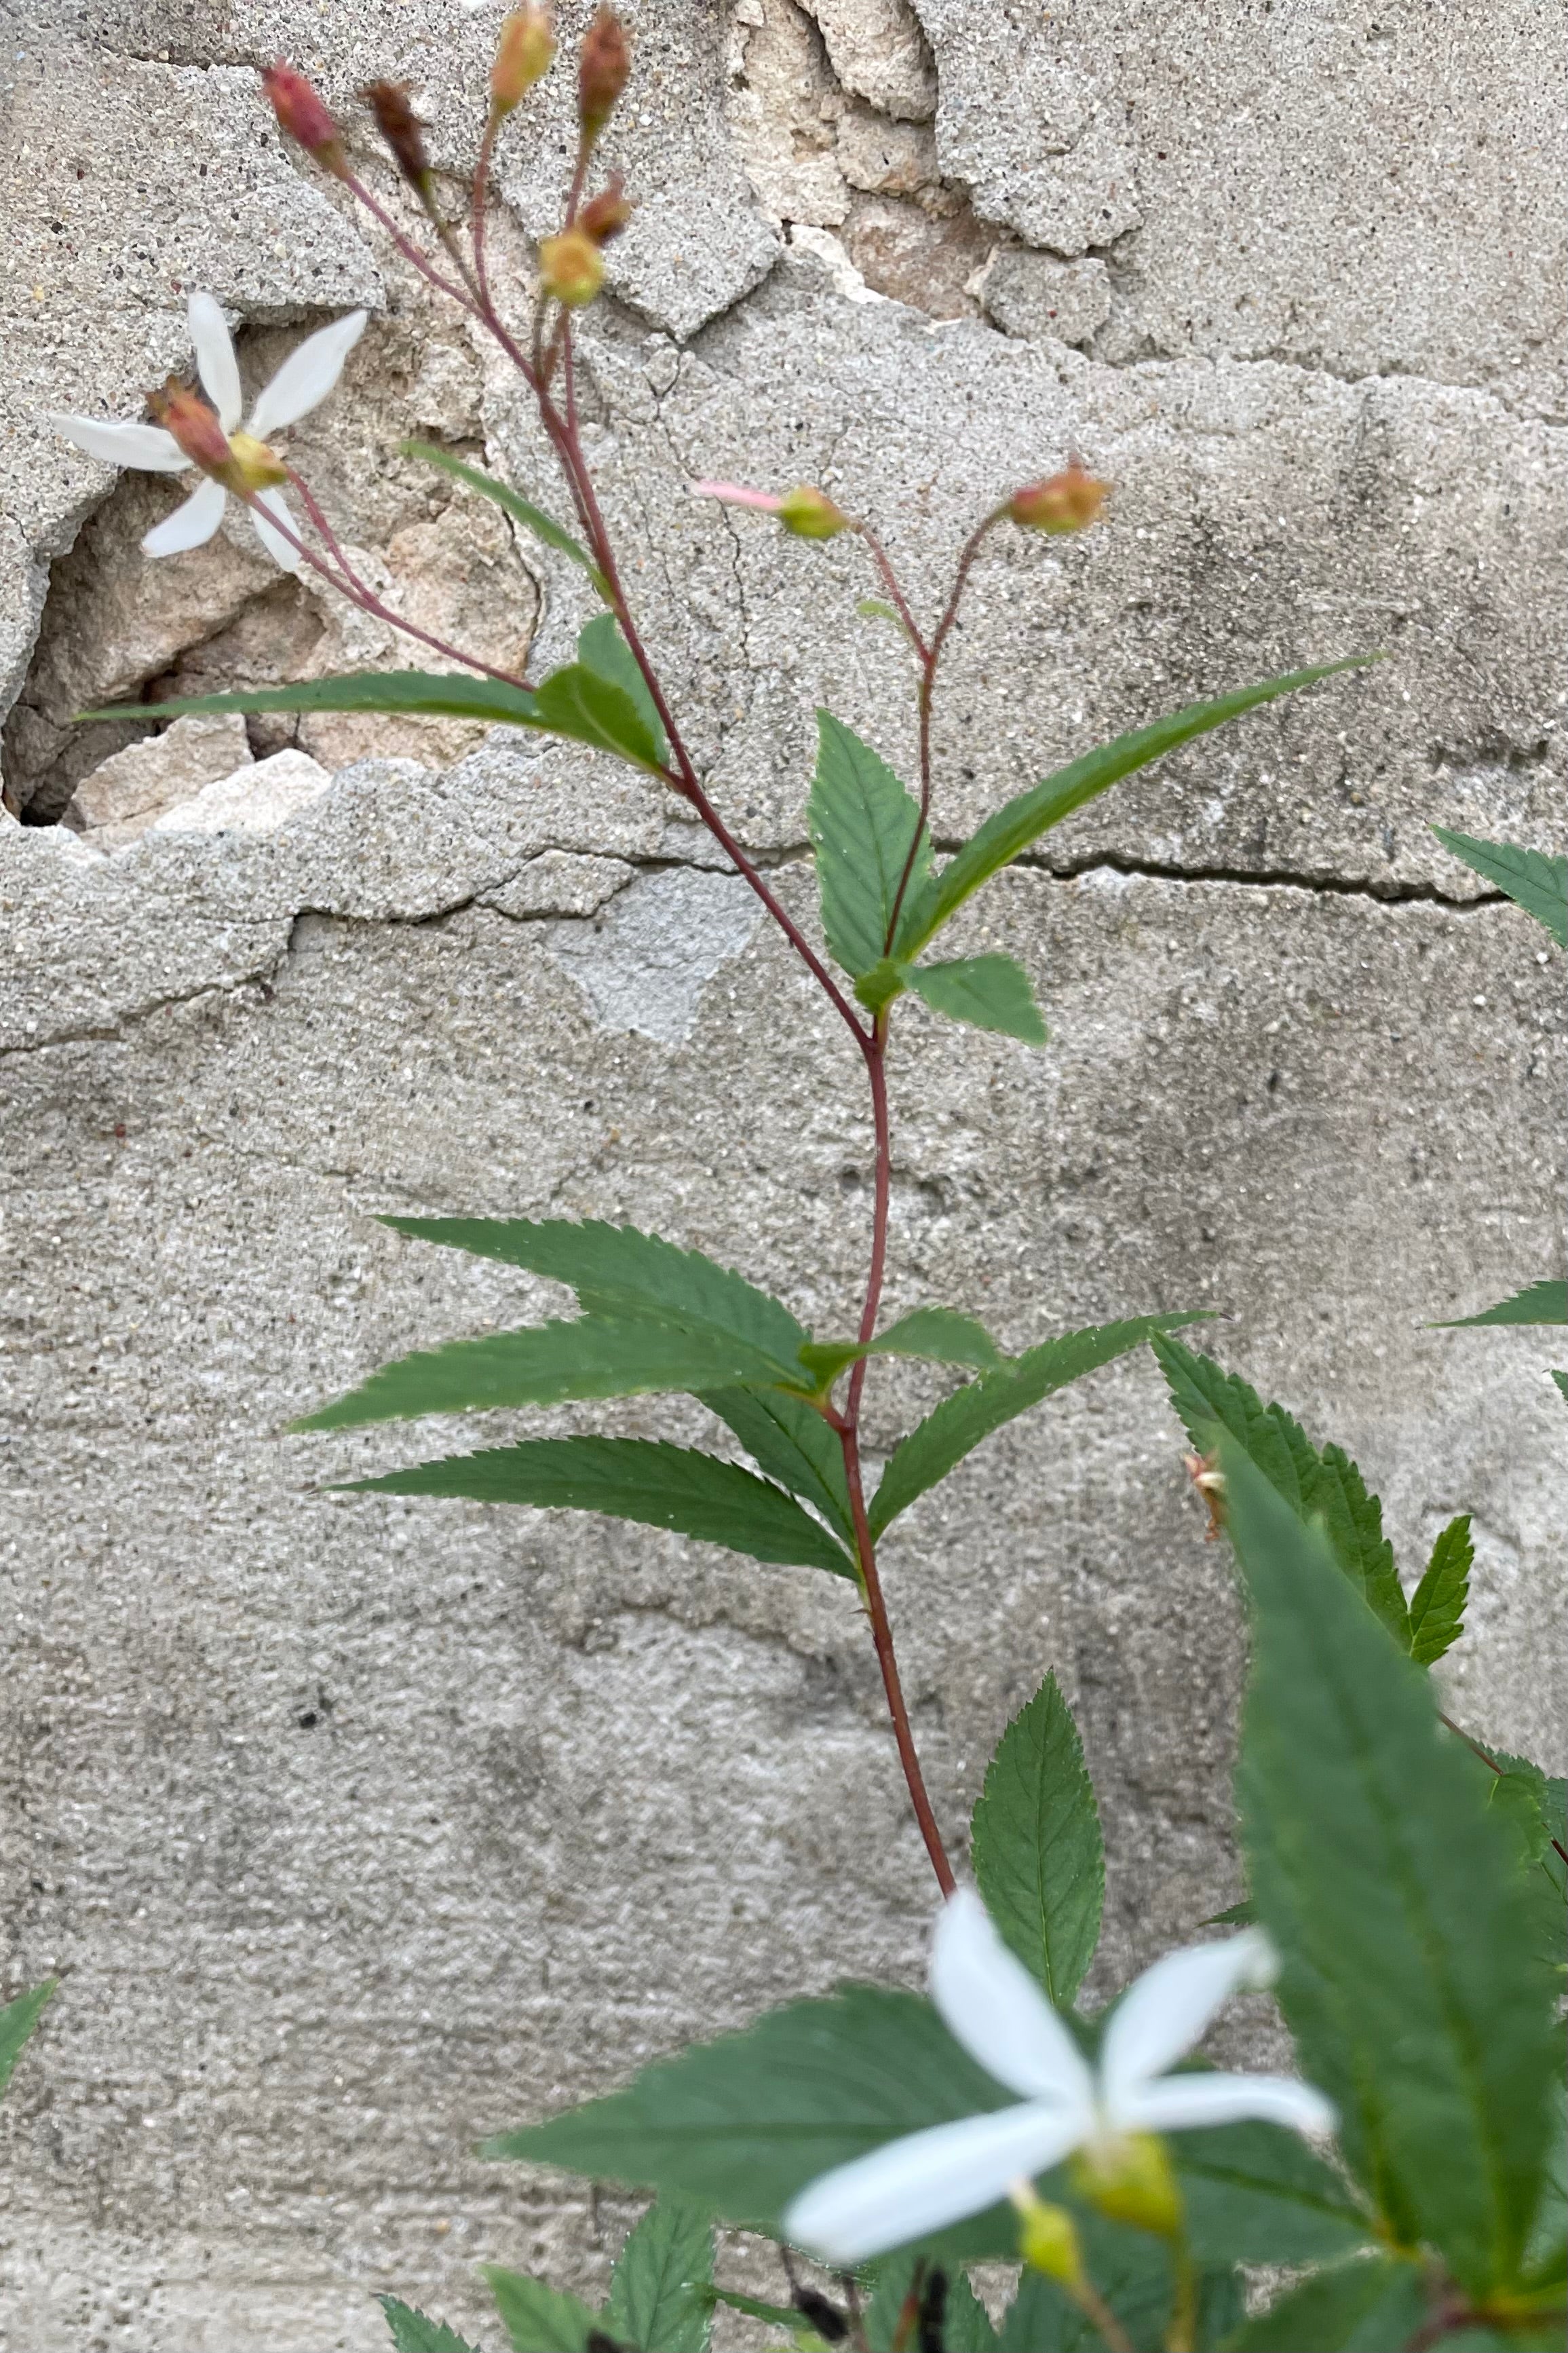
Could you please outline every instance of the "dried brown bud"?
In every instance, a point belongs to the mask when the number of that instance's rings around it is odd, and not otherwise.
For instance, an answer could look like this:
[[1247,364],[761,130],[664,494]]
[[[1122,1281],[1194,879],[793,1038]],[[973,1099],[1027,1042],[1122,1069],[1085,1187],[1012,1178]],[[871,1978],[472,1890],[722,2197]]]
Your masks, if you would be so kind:
[[347,170],[341,136],[333,118],[307,78],[280,59],[263,73],[263,87],[281,129],[327,169],[341,178]]
[[1206,1455],[1186,1454],[1183,1460],[1192,1484],[1205,1506],[1209,1522],[1205,1534],[1208,1541],[1215,1541],[1225,1528],[1226,1517],[1226,1480],[1219,1468],[1217,1453]]
[[829,539],[854,526],[851,520],[821,490],[802,484],[783,496],[775,511],[779,522],[791,534],[816,542]]
[[577,226],[598,245],[602,246],[622,232],[632,218],[635,207],[624,195],[621,175],[616,174],[607,187],[584,206],[578,216]]
[[630,71],[630,52],[626,32],[608,0],[603,0],[584,38],[578,57],[579,119],[584,146],[592,145],[609,119],[626,86]]
[[185,457],[205,472],[221,478],[232,465],[230,442],[216,415],[205,400],[174,376],[170,376],[163,387],[148,396],[147,408],[153,420],[171,435]]
[[512,11],[503,22],[490,79],[493,110],[498,118],[510,112],[547,71],[557,50],[550,16],[544,8],[531,5]]
[[1015,492],[1005,511],[1016,524],[1055,534],[1074,533],[1098,520],[1110,491],[1110,485],[1089,473],[1076,458],[1061,471]]
[[370,84],[361,94],[373,111],[382,136],[405,178],[423,197],[429,192],[433,172],[423,137],[424,127],[410,105],[410,83],[384,81]]
[[538,250],[542,290],[568,308],[581,307],[594,301],[603,284],[605,270],[603,257],[594,239],[576,227],[542,240]]

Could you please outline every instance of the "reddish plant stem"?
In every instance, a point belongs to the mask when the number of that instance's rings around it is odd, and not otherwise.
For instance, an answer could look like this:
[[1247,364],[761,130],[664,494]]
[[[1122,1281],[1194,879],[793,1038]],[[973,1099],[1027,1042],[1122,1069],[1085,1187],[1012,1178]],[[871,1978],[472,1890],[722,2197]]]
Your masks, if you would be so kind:
[[486,212],[489,181],[499,121],[493,111],[487,120],[479,152],[473,181],[470,223],[470,239],[476,284],[487,325],[493,322],[493,306],[489,290],[486,248]]
[[431,285],[476,317],[482,315],[479,302],[468,291],[444,277],[403,231],[393,217],[358,177],[345,169],[341,175],[343,184],[385,231],[400,253]]

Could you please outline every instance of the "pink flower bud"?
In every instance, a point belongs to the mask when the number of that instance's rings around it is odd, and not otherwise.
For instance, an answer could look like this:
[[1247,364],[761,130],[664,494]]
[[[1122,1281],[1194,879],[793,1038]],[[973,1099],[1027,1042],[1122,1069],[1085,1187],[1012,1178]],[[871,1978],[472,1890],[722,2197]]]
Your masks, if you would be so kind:
[[617,174],[612,179],[608,186],[584,205],[578,216],[577,226],[598,245],[602,246],[622,232],[632,218],[635,207],[624,195],[621,175]]
[[1005,512],[1018,525],[1058,535],[1074,533],[1091,525],[1100,516],[1111,486],[1089,473],[1075,457],[1060,472],[1017,491],[1007,503]]
[[597,244],[582,228],[572,227],[542,241],[538,251],[542,290],[569,309],[590,303],[602,289],[605,265]]
[[500,118],[513,110],[547,71],[555,55],[556,45],[548,11],[533,5],[514,10],[503,22],[490,79],[494,114]]
[[786,532],[807,540],[823,541],[854,527],[851,521],[821,490],[803,484],[789,491],[780,501],[777,510],[778,520]]
[[626,86],[630,71],[630,52],[625,30],[608,0],[603,0],[584,38],[579,55],[579,119],[584,146],[592,145],[608,120]]
[[333,118],[307,78],[280,59],[263,73],[263,87],[281,128],[329,171],[341,177],[347,172],[341,136]]
[[162,389],[149,396],[147,407],[153,419],[170,434],[186,458],[207,474],[224,480],[232,465],[231,444],[214,411],[199,395],[171,375]]
[[374,112],[380,132],[405,180],[423,198],[430,194],[433,169],[424,141],[424,126],[411,105],[409,83],[382,80],[367,86],[361,94]]

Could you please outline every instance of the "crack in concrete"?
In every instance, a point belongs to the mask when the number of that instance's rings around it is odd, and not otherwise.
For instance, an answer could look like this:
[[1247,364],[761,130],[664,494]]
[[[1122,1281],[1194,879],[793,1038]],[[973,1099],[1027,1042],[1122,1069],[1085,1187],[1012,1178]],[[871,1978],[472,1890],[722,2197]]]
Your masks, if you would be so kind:
[[[1432,905],[1459,914],[1511,903],[1506,893],[1493,892],[1461,897],[1446,893],[1430,884],[1391,883],[1386,886],[1330,873],[1282,869],[1248,870],[1224,866],[1189,866],[1129,858],[1114,851],[1096,851],[1077,861],[1059,862],[1025,851],[1010,863],[1062,881],[1079,880],[1096,871],[1110,871],[1127,877],[1200,885],[1228,884],[1258,889],[1286,888],[1313,895],[1357,898],[1383,907],[1414,904]],[[945,850],[962,846],[956,842],[938,844]]]

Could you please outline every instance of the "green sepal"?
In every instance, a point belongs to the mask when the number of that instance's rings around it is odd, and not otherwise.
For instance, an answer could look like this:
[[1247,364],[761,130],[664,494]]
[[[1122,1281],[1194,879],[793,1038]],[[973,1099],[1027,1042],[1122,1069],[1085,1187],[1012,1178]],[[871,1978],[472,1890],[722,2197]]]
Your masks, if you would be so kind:
[[1076,1725],[1052,1671],[1037,1694],[1009,1724],[992,1758],[972,1820],[972,1863],[978,1888],[995,1929],[1058,2010],[1070,2008],[1098,1945],[1104,1885],[1103,1847],[1097,1805]]
[[1430,1665],[1445,1654],[1461,1634],[1474,1552],[1468,1514],[1457,1515],[1436,1538],[1430,1561],[1409,1603],[1411,1655],[1419,1665]]
[[490,473],[466,462],[437,446],[411,438],[399,444],[401,453],[435,466],[502,509],[532,535],[584,570],[605,602],[610,602],[609,586],[585,549],[570,533],[542,511]]
[[1452,853],[1512,899],[1549,931],[1559,944],[1568,946],[1568,858],[1548,855],[1531,849],[1483,840],[1433,825],[1432,831]]

